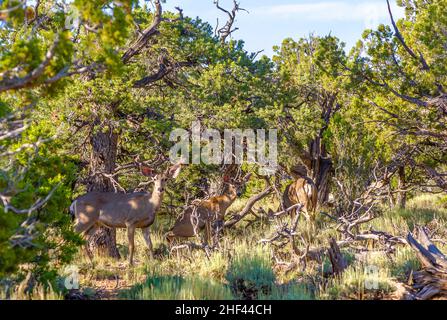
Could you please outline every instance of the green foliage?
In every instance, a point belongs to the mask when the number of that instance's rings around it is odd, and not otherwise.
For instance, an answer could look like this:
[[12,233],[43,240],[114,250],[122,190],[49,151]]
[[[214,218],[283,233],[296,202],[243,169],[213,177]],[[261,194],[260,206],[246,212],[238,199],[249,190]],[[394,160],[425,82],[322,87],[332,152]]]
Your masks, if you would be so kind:
[[197,278],[183,278],[179,276],[161,276],[153,275],[148,277],[145,283],[137,285],[126,291],[123,291],[120,296],[126,299],[149,300],[228,300],[232,299],[231,292],[225,285],[208,280],[204,280]]
[[[444,28],[447,22],[445,18],[445,0],[433,0],[431,1],[398,1],[404,7],[406,14],[404,18],[396,22],[402,40],[395,36],[396,32],[393,27],[381,25],[375,30],[365,30],[362,39],[351,53],[350,65],[356,95],[363,101],[363,118],[382,132],[376,136],[379,143],[387,148],[387,159],[411,145],[417,147],[413,160],[423,168],[429,167],[435,170],[441,170],[446,156],[439,151],[444,142],[441,137],[445,129],[442,103],[429,102],[434,98],[443,95],[443,88],[446,84],[445,61],[443,54],[446,35],[435,31]],[[426,176],[425,171],[416,169],[411,178],[415,184],[419,184]]]
[[[153,24],[155,16],[152,7],[135,0],[122,1],[76,0],[63,5],[53,0],[41,1],[38,15],[47,17],[38,24],[30,17],[31,7],[20,6],[9,15],[0,30],[0,89],[23,78],[26,84],[0,91],[0,133],[15,131],[18,122],[24,124],[23,132],[0,139],[0,191],[3,205],[0,209],[0,278],[19,284],[30,271],[38,293],[43,288],[51,294],[60,269],[71,262],[82,241],[73,233],[68,208],[72,199],[84,191],[85,186],[75,185],[76,181],[87,181],[93,170],[86,161],[92,156],[93,138],[100,132],[118,136],[115,166],[131,163],[137,158],[148,160],[160,153],[166,155],[173,143],[168,136],[174,128],[190,129],[191,121],[200,120],[202,126],[220,130],[235,128],[269,129],[278,128],[280,132],[279,160],[283,168],[296,163],[316,137],[321,138],[322,149],[332,160],[336,178],[343,183],[343,192],[334,195],[349,202],[357,198],[371,181],[371,174],[377,166],[387,166],[402,150],[415,149],[411,162],[414,169],[406,171],[407,184],[427,184],[426,167],[444,171],[447,158],[445,151],[445,111],[442,107],[422,104],[432,97],[441,96],[446,85],[445,49],[447,21],[446,0],[429,0],[399,1],[407,15],[397,23],[406,44],[400,42],[391,26],[380,25],[376,30],[365,30],[362,39],[348,55],[343,42],[330,35],[284,40],[272,59],[246,52],[243,41],[232,40],[223,44],[214,34],[213,27],[199,18],[193,19],[166,11],[154,35],[141,51],[126,62],[122,56],[144,29]],[[150,274],[146,282],[124,293],[122,297],[145,299],[221,299],[231,297],[230,290],[236,298],[289,299],[307,299],[313,296],[301,282],[279,285],[273,269],[269,249],[247,242],[226,253],[214,253],[209,260],[197,253],[193,264],[168,258],[161,263],[167,272]],[[446,205],[446,197],[435,200],[416,197],[407,210],[393,210],[372,222],[370,226],[403,236],[417,224],[442,225],[446,221],[445,211],[433,207]],[[189,165],[177,181],[169,186],[163,213],[183,206],[187,200],[205,196],[206,185],[220,178],[219,166]],[[367,280],[361,265],[351,256],[352,264],[342,277],[331,281],[332,288],[320,293],[321,298],[362,297],[367,293],[362,283]],[[391,290],[392,277],[402,277],[419,266],[409,251],[398,251],[394,262],[375,261],[383,266],[380,288],[384,294]],[[327,245],[327,237],[338,235],[332,228],[318,229],[327,223],[321,217],[315,225],[300,223],[298,232],[313,244]],[[115,176],[126,191],[137,189],[143,179],[137,170],[129,169]],[[5,203],[19,210],[28,208],[51,193],[49,201],[29,214],[6,210]],[[264,180],[254,176],[244,192],[248,196],[263,188]],[[168,256],[163,237],[156,238],[163,259]],[[71,26],[66,24],[77,11],[82,26]],[[7,0],[0,4],[2,9],[19,4],[18,0]],[[226,279],[229,286],[200,279],[196,276],[209,277],[222,282]],[[255,171],[257,166],[243,166],[245,171]],[[398,186],[394,177],[390,182],[391,189]],[[329,269],[327,260],[321,268],[323,273]],[[235,230],[236,235],[246,234],[246,230]],[[252,225],[258,233],[260,228],[256,223]],[[189,275],[180,278],[181,270]]]
[[81,242],[80,238],[71,229],[71,219],[67,212],[71,199],[71,184],[74,178],[75,168],[69,159],[49,154],[50,150],[41,148],[38,156],[29,163],[29,157],[23,156],[23,161],[28,161],[28,169],[16,186],[23,191],[13,197],[10,204],[19,209],[31,207],[39,198],[43,199],[55,188],[53,195],[46,205],[29,215],[25,214],[17,214],[11,211],[5,212],[4,208],[0,208],[0,264],[0,278],[19,271],[20,265],[27,263],[28,272],[31,267],[35,279],[44,283],[55,280],[56,270],[65,264],[69,263],[76,253]]

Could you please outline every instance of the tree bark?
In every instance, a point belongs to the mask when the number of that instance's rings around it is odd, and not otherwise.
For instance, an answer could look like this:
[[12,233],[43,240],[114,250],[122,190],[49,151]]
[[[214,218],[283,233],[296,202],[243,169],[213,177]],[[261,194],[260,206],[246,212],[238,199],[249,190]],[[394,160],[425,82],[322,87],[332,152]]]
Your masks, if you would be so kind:
[[[92,150],[89,161],[89,170],[90,178],[87,187],[87,191],[114,192],[115,190],[110,179],[101,174],[102,173],[110,174],[114,172],[116,164],[116,160],[118,139],[118,135],[109,127],[107,132],[99,131],[92,136],[90,141]],[[100,254],[109,256],[115,258],[119,258],[120,256],[116,246],[116,230],[103,227],[101,227],[89,238],[89,244],[90,250],[95,250]]]
[[311,142],[309,147],[310,161],[310,171],[312,179],[315,183],[318,190],[318,204],[323,205],[327,203],[329,197],[331,174],[332,176],[332,161],[326,152],[326,148],[321,138],[322,133]]
[[342,273],[347,267],[348,265],[340,250],[339,246],[334,238],[330,238],[329,242],[330,246],[328,249],[328,253],[330,261],[332,265],[332,270],[334,275],[338,275]]

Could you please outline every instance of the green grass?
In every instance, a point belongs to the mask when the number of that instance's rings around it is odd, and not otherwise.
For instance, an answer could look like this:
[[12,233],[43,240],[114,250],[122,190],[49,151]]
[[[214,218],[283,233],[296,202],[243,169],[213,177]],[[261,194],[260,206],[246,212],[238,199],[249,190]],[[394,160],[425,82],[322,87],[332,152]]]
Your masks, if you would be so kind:
[[226,278],[235,296],[242,299],[257,299],[259,294],[269,295],[275,283],[276,278],[272,269],[271,258],[268,246],[258,246],[251,248],[245,245],[240,245],[235,248],[235,254],[232,259],[227,271]]
[[312,300],[315,298],[311,291],[305,284],[301,283],[294,283],[292,282],[285,285],[277,285],[273,286],[269,294],[265,294],[261,291],[258,296],[258,300]]
[[55,300],[63,300],[63,295],[52,288],[51,285],[44,286],[43,284],[38,284],[30,291],[27,290],[25,283],[20,283],[15,285],[10,286],[0,285],[0,300]]
[[183,278],[179,276],[166,276],[152,275],[142,284],[136,285],[130,289],[122,292],[119,296],[125,299],[140,300],[228,300],[233,298],[228,287],[220,283],[215,282],[211,280],[204,280],[196,277],[192,278]]
[[[279,266],[275,261],[291,261],[291,245],[280,248],[260,245],[259,240],[274,234],[275,225],[264,220],[248,227],[246,222],[254,217],[249,217],[230,230],[226,230],[219,249],[207,256],[203,250],[184,250],[169,252],[164,236],[169,226],[169,218],[160,214],[150,231],[156,254],[156,260],[149,259],[143,237],[138,230],[136,237],[136,266],[130,267],[127,262],[127,237],[125,229],[118,229],[117,240],[122,253],[122,259],[118,261],[105,257],[95,256],[93,268],[86,257],[81,252],[74,263],[79,267],[81,291],[90,290],[97,292],[107,283],[113,288],[118,278],[120,285],[118,298],[133,299],[234,299],[287,300],[330,299],[378,299],[389,298],[393,292],[396,282],[407,283],[410,274],[421,267],[414,252],[409,246],[397,245],[395,252],[387,255],[380,251],[382,245],[375,241],[360,243],[371,251],[367,254],[361,254],[352,248],[341,248],[349,266],[340,277],[332,277],[330,261],[324,256],[319,260],[308,260],[304,269],[302,264],[291,270]],[[382,215],[369,223],[361,226],[360,231],[379,230],[404,237],[416,225],[425,225],[436,232],[435,237],[439,239],[447,239],[447,210],[444,197],[435,195],[422,195],[410,200],[407,209],[385,209]],[[341,235],[334,229],[334,222],[323,215],[317,215],[317,223],[311,224],[301,219],[297,229],[296,245],[302,252],[308,243],[311,249],[327,247],[332,236],[339,241]],[[25,299],[61,299],[62,295],[38,287],[32,294],[20,292],[16,287],[7,292],[0,290],[0,298]],[[277,204],[270,199],[266,199],[256,205],[275,208]],[[375,279],[366,271],[369,266],[377,267],[378,272]],[[230,209],[236,211],[244,205],[244,201],[240,200]],[[368,289],[368,282],[377,281],[377,289]],[[440,250],[447,252],[447,246],[436,242]]]
[[394,291],[393,281],[389,268],[383,268],[373,265],[366,265],[359,264],[349,267],[338,277],[331,279],[325,286],[321,288],[318,294],[318,299],[350,299],[355,300],[380,299]]

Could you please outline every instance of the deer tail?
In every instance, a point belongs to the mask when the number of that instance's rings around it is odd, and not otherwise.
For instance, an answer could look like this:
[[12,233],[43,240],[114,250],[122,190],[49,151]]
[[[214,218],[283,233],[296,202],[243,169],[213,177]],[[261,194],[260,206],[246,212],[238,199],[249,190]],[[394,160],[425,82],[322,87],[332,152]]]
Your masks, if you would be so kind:
[[72,220],[74,220],[76,216],[76,212],[77,200],[74,200],[70,206],[69,211],[70,215],[72,218]]

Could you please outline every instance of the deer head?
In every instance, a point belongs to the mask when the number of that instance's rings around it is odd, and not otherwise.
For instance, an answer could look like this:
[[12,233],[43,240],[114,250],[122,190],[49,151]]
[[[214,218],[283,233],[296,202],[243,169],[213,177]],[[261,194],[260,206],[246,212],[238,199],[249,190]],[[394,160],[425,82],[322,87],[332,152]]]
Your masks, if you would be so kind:
[[246,176],[240,179],[232,178],[227,175],[226,174],[223,178],[224,184],[224,192],[227,193],[236,195],[238,197],[242,195],[244,187],[250,178],[252,174],[247,174]]
[[165,191],[165,187],[167,182],[171,179],[175,179],[178,175],[181,169],[182,164],[180,163],[167,168],[164,172],[160,173],[156,173],[154,169],[148,166],[142,165],[140,169],[142,174],[145,176],[152,178],[154,184],[154,188],[152,192],[161,194]]

